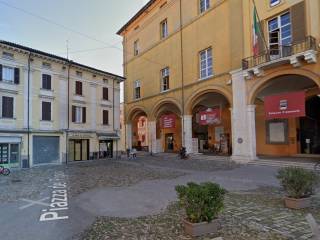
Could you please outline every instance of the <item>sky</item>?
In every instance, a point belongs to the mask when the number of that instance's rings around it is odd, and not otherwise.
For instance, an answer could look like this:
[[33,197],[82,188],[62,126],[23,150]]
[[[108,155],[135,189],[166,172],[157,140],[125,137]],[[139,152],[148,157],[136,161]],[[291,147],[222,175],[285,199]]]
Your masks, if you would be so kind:
[[69,47],[69,57],[74,61],[116,74],[123,75],[122,63],[122,38],[115,33],[149,0],[50,0],[0,0],[0,39],[16,43],[54,54],[65,57],[67,56],[67,44]]

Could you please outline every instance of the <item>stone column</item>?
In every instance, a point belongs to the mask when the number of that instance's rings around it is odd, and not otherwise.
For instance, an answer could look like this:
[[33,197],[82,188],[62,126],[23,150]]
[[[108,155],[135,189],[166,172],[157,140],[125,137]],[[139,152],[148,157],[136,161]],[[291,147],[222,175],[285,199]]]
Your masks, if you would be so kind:
[[184,130],[183,128],[184,134],[183,133],[184,138],[184,147],[186,147],[187,154],[188,153],[193,153],[192,140],[192,115],[185,115],[183,116],[184,120]]
[[247,107],[247,94],[246,85],[242,70],[238,70],[231,73],[232,77],[233,98],[232,121],[232,133],[233,153],[232,158],[234,161],[246,163],[252,160],[256,159],[255,134],[255,114],[254,107],[251,106]]
[[149,146],[149,152],[153,153],[157,153],[158,151],[157,147],[156,132],[156,121],[149,121],[148,124],[148,134],[149,134],[148,138],[149,144],[148,142]]
[[127,123],[129,124],[126,124],[126,149],[132,149],[132,127],[131,123]]
[[255,122],[256,120],[256,116],[255,112],[256,106],[254,105],[247,105],[247,115],[248,131],[248,153],[250,157],[251,155],[251,160],[255,160],[257,158],[256,155],[256,126]]

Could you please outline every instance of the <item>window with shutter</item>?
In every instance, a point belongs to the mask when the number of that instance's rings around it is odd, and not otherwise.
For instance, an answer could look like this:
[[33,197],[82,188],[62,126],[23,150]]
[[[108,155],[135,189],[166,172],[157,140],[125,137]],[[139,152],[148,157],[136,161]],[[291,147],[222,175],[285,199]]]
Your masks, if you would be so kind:
[[83,107],[82,110],[82,123],[86,123],[86,107]]
[[15,68],[14,71],[14,84],[19,84],[20,82],[20,69],[19,68]]
[[76,122],[76,106],[72,106],[72,122]]
[[14,116],[13,111],[14,106],[13,105],[13,99],[14,101],[13,97],[9,97],[3,96],[2,99],[2,117],[5,118],[11,118],[11,120]]
[[78,81],[76,81],[76,95],[82,95],[82,82]]
[[103,100],[109,100],[108,91],[109,93],[108,89],[109,88],[103,88]]
[[293,43],[298,43],[304,41],[306,36],[306,24],[305,5],[305,1],[303,1],[299,3],[292,6],[290,10],[291,11],[292,31],[292,37]]
[[103,125],[109,125],[109,111],[107,110],[103,110]]
[[43,101],[42,104],[42,120],[45,121],[51,121],[51,102],[47,102]]
[[15,72],[14,68],[5,66],[3,66],[2,69],[2,80],[6,82],[13,83],[14,83],[15,76]]
[[43,74],[42,77],[42,89],[51,90],[51,75]]

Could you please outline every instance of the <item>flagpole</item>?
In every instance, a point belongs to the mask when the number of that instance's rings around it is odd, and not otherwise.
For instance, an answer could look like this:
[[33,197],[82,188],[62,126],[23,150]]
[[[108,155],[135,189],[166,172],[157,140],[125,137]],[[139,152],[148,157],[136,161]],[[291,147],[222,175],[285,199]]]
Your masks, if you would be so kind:
[[264,43],[266,50],[268,50],[268,47],[266,39],[264,33],[264,29],[262,27],[260,18],[258,12],[256,5],[255,0],[251,0],[253,1],[254,8],[256,12],[257,17],[259,22],[260,30],[262,39]]

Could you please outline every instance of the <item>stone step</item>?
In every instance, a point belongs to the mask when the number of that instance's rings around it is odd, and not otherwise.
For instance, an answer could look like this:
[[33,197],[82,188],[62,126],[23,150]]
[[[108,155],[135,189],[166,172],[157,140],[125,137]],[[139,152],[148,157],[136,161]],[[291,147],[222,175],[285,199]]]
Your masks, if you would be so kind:
[[284,161],[270,160],[266,160],[260,159],[258,160],[252,161],[247,164],[252,165],[268,166],[281,167],[301,167],[310,170],[314,170],[314,163],[301,162],[291,161]]

